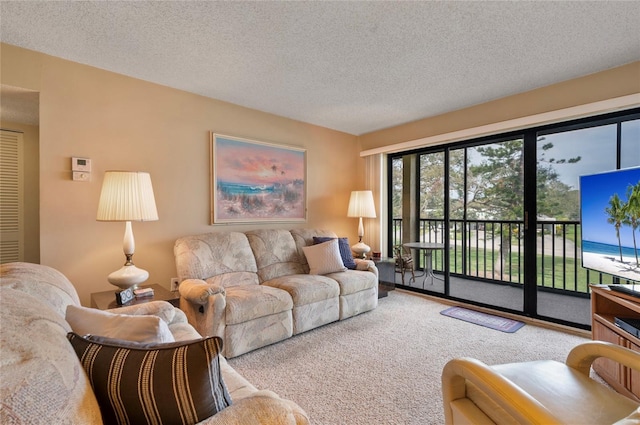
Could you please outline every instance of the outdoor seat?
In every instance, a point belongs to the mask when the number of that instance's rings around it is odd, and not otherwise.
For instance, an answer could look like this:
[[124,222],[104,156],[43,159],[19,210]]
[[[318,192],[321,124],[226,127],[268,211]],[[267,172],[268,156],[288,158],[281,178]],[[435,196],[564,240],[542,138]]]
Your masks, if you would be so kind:
[[402,285],[406,284],[405,283],[405,272],[410,271],[412,276],[411,281],[415,282],[415,272],[414,267],[413,258],[410,251],[401,245],[395,245],[394,248],[395,268],[395,272],[401,274]]

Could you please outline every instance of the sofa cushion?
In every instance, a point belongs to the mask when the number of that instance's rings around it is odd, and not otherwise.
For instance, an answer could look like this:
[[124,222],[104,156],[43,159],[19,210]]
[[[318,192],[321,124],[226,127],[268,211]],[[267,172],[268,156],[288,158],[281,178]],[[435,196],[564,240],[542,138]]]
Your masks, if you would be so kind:
[[223,411],[206,421],[206,425],[235,425],[264,424],[291,425],[308,424],[309,420],[306,414],[294,403],[289,400],[280,398],[274,393],[268,390],[256,391],[251,397],[241,399],[230,408]]
[[257,273],[257,266],[253,253],[245,234],[240,232],[210,232],[212,233],[182,237],[175,242],[174,252],[177,271],[180,281],[187,279],[200,279],[205,280],[211,277],[229,273],[240,272]]
[[[344,266],[351,270],[356,269],[356,263],[353,257],[353,254],[347,238],[343,236],[342,238],[338,238],[339,248],[340,253]],[[328,237],[323,237],[313,236],[314,244],[326,242],[336,238]]]
[[226,292],[226,325],[242,323],[247,321],[293,309],[293,303],[291,298],[287,292],[276,288],[262,285],[249,285],[247,286],[236,286],[228,288]]
[[135,315],[119,314],[80,306],[68,305],[66,312],[66,320],[74,332],[80,335],[94,335],[124,340],[151,343],[161,343],[174,342],[175,340],[166,322],[158,317],[150,315]]
[[227,273],[221,274],[204,279],[206,283],[213,284],[221,287],[226,288],[234,286],[251,285],[259,285],[259,280],[258,276],[256,272],[231,272]]
[[326,275],[329,277],[336,280],[340,286],[340,295],[343,296],[348,295],[372,288],[378,284],[376,275],[368,271],[350,270],[344,271],[346,272],[333,273]]
[[340,293],[340,289],[338,284],[335,280],[325,276],[300,274],[302,275],[292,275],[280,277],[263,283],[262,286],[269,286],[281,289],[287,291],[293,300],[293,305],[296,306],[311,304],[316,302],[338,297]]
[[343,262],[339,251],[337,239],[333,239],[320,244],[304,247],[302,247],[310,268],[309,274],[316,275],[323,275],[347,270]]
[[130,424],[161,423],[184,424],[196,424],[229,406],[232,402],[222,378],[219,360],[222,342],[217,336],[191,341],[157,345],[143,344],[98,337],[85,338],[70,332],[68,338],[89,377],[105,423]]
[[[521,363],[513,363],[490,366],[496,372],[512,382],[540,403],[558,419],[558,423],[567,424],[611,424],[631,414],[638,406],[637,402],[628,398],[573,368],[569,367],[563,363],[551,360],[540,360]],[[480,406],[475,399],[471,400]],[[608,406],[604,410],[601,406]]]
[[261,229],[247,232],[246,234],[253,252],[258,269],[258,273],[261,283],[285,275],[300,274],[304,273],[293,237],[289,231],[277,229]]

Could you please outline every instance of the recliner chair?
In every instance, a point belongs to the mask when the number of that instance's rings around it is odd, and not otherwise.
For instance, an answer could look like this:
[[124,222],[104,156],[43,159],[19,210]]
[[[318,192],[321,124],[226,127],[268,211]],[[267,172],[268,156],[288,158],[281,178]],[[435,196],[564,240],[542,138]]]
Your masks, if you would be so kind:
[[621,425],[640,424],[640,402],[624,396],[589,377],[592,362],[599,357],[605,357],[636,371],[640,371],[640,353],[607,342],[593,341],[576,346],[569,354],[565,363],[548,360],[489,366],[478,360],[469,358],[453,359],[445,365],[442,375],[442,385],[445,419],[445,424],[582,424],[614,424]]

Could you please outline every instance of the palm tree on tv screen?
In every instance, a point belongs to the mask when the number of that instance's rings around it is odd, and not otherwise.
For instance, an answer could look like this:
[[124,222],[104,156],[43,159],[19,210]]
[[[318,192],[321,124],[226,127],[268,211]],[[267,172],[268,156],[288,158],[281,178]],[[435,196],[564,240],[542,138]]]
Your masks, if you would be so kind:
[[627,201],[623,208],[625,216],[623,223],[632,227],[632,237],[634,246],[636,265],[640,267],[640,262],[638,256],[638,252],[635,233],[640,225],[640,182],[635,185],[629,185],[627,189]]
[[609,200],[609,207],[605,207],[605,211],[609,216],[607,219],[607,223],[614,225],[616,230],[616,234],[618,241],[620,257],[620,261],[623,262],[622,249],[620,234],[620,228],[625,217],[625,212],[621,200],[616,192]]

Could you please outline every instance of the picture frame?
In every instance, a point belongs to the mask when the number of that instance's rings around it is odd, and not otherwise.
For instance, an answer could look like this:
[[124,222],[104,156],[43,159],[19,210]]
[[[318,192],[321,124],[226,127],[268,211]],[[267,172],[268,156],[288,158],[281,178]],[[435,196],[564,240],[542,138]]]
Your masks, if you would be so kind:
[[305,222],[307,210],[306,187],[306,149],[253,140],[211,132],[210,162],[211,166],[211,224],[270,222]]

